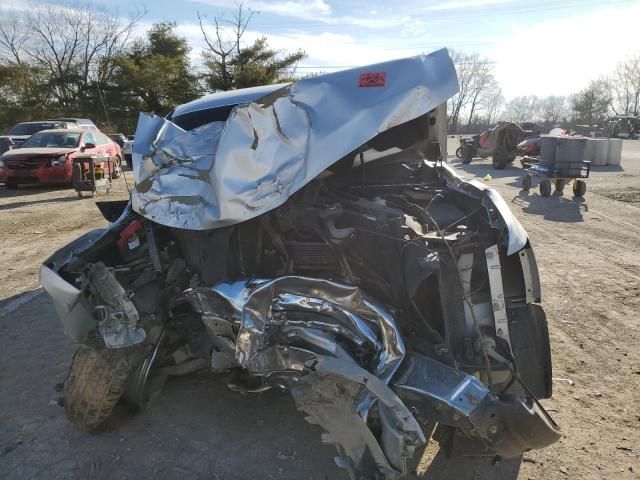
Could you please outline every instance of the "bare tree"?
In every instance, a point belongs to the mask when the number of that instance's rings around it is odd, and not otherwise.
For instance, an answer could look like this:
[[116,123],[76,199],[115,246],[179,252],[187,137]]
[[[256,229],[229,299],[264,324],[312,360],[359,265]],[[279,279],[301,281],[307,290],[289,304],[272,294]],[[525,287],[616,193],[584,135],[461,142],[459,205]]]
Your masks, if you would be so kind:
[[29,37],[28,31],[23,17],[13,14],[10,11],[0,22],[0,58],[8,63],[14,63],[18,65],[23,65],[23,48]]
[[520,96],[512,98],[505,106],[505,111],[502,117],[506,120],[518,123],[529,121],[535,121],[539,120],[540,105],[540,101],[539,97],[532,95],[527,96]]
[[479,53],[466,54],[455,51],[451,51],[451,58],[456,68],[459,84],[459,92],[448,102],[449,110],[449,127],[452,131],[456,131],[460,122],[460,117],[464,114],[468,115],[467,128],[471,125],[474,120],[474,116],[478,114],[478,109],[483,105],[483,98],[488,92],[495,81],[493,74],[493,67],[487,59],[481,57]]
[[568,109],[567,107],[568,103],[566,97],[562,96],[548,96],[540,99],[540,112],[541,119],[547,124],[551,124],[556,123],[568,116]]
[[608,80],[608,84],[611,91],[612,103],[612,108],[617,115],[636,115],[640,114],[640,54],[637,54],[619,63],[612,75]]
[[470,126],[475,114],[477,113],[477,110],[481,104],[485,95],[487,95],[490,87],[495,80],[493,74],[493,66],[489,63],[487,59],[480,59],[479,56],[474,56],[473,69],[469,88],[470,92],[469,97],[469,113],[467,126]]
[[77,104],[77,99],[88,93],[91,83],[105,81],[111,70],[111,66],[108,60],[121,51],[128,43],[136,24],[144,14],[141,10],[125,20],[93,5],[67,4],[32,4],[29,9],[23,12],[8,13],[0,29],[0,47],[5,58],[11,58],[17,63],[25,63],[45,73],[48,80],[48,87],[61,109],[68,109]]
[[600,79],[591,81],[588,86],[576,94],[572,98],[572,107],[575,115],[574,119],[589,125],[594,125],[603,122],[607,118],[611,102],[611,97],[609,87],[606,81]]
[[481,107],[486,117],[486,122],[488,126],[492,125],[497,119],[504,104],[505,99],[501,88],[495,80],[488,88],[482,99]]
[[457,51],[452,50],[450,54],[456,69],[459,85],[459,92],[448,101],[449,113],[449,126],[451,130],[455,132],[458,126],[460,114],[469,103],[471,95],[471,86],[473,81],[475,61],[479,58],[479,54],[468,55]]
[[2,124],[11,123],[15,114],[20,114],[27,118],[42,111],[46,102],[50,97],[51,89],[43,72],[32,63],[25,52],[25,47],[30,38],[25,16],[9,11],[0,19],[0,68],[2,68],[1,83],[2,95],[6,109],[3,113]]
[[[229,20],[223,16],[215,17],[209,26],[205,25],[205,18],[198,13],[199,25],[207,48],[203,53],[204,63],[209,73],[205,76],[209,89],[213,91],[234,89],[281,82],[291,80],[295,72],[295,67],[299,61],[306,57],[305,53],[300,50],[293,52],[283,52],[270,48],[265,37],[257,38],[251,43],[243,45],[243,39],[249,23],[254,14],[251,10],[245,10],[242,4],[238,4],[235,14]],[[212,33],[207,32],[211,29]]]
[[232,88],[234,75],[230,67],[231,60],[235,57],[239,57],[241,49],[241,40],[252,17],[255,13],[250,10],[246,12],[242,4],[239,4],[236,11],[231,19],[227,19],[223,17],[214,17],[213,22],[213,26],[215,38],[208,34],[206,26],[204,24],[204,19],[198,11],[197,14],[199,25],[206,45],[209,51],[204,53],[205,61],[209,60],[209,63],[215,63],[220,67],[217,69],[222,84],[229,87],[222,90],[228,90]]

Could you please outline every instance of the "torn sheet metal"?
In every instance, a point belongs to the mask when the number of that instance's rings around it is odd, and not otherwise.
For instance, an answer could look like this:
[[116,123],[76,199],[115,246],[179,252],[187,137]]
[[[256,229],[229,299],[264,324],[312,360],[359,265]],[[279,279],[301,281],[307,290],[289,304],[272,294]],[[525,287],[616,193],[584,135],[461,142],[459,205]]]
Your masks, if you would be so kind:
[[[215,228],[248,220],[277,207],[333,163],[364,144],[380,133],[425,114],[443,103],[459,90],[455,69],[446,48],[431,54],[396,60],[301,80],[265,96],[253,103],[236,107],[225,124],[213,123],[186,132],[165,119],[145,114],[140,116],[133,149],[133,160],[136,182],[132,195],[132,208],[142,215],[158,223],[176,228],[200,230]],[[362,72],[385,72],[385,85],[369,88],[358,87]]]
[[524,397],[508,394],[497,396],[475,377],[419,354],[414,353],[406,357],[401,368],[391,383],[392,388],[406,403],[420,421],[434,421],[441,424],[459,428],[469,436],[482,439],[495,453],[506,458],[514,458],[531,449],[543,448],[557,441],[561,436],[557,425],[537,401]]
[[90,286],[92,290],[104,303],[96,306],[96,311],[100,320],[99,325],[100,332],[107,347],[112,348],[120,348],[132,346],[141,343],[146,337],[145,330],[138,325],[139,314],[134,304],[111,270],[103,262],[98,262],[90,266]]
[[[216,286],[211,290],[227,300],[236,310],[235,315],[240,324],[237,338],[236,357],[238,364],[246,368],[259,351],[266,346],[268,326],[285,326],[291,328],[301,325],[331,332],[345,337],[356,345],[366,344],[376,353],[373,372],[380,378],[387,382],[397,369],[405,353],[405,347],[394,319],[383,306],[363,293],[358,287],[323,279],[294,276],[286,276],[271,280],[247,282],[241,281],[230,284],[223,283]],[[309,322],[295,321],[285,322],[286,312],[314,313],[318,317]]]
[[[501,455],[515,456],[530,448],[548,445],[558,439],[558,428],[538,405],[510,395],[496,396],[476,378],[457,369],[416,353],[407,354],[394,318],[387,310],[353,286],[322,279],[296,276],[288,276],[270,280],[241,281],[187,291],[187,296],[202,316],[209,332],[216,336],[231,338],[230,321],[236,333],[236,350],[231,366],[241,366],[264,380],[261,388],[277,385],[290,391],[299,409],[308,415],[307,420],[322,427],[326,431],[323,441],[336,444],[342,453],[336,463],[348,470],[353,478],[400,478],[406,471],[406,461],[426,440],[420,424],[433,421],[461,429],[469,435],[480,439]],[[379,432],[370,427],[378,424]]]
[[[310,372],[289,387],[298,408],[307,414],[306,421],[324,428],[323,443],[335,443],[342,455],[335,460],[337,464],[348,471],[352,479],[370,478],[395,479],[403,477],[406,472],[406,460],[412,457],[416,448],[426,443],[426,438],[418,422],[409,409],[387,384],[351,360],[340,359],[324,356],[317,356],[307,363]],[[375,405],[380,422],[380,437],[378,438],[354,408],[354,398],[360,397],[365,393],[377,399]]]
[[[227,320],[233,323],[237,332],[235,357],[228,366],[242,366],[254,375],[262,377],[266,385],[280,386],[290,390],[299,408],[309,415],[309,420],[322,426],[327,432],[325,441],[339,444],[346,454],[338,463],[352,472],[366,472],[370,478],[398,478],[404,471],[404,461],[413,455],[414,449],[426,442],[423,432],[410,411],[387,385],[398,370],[405,355],[405,346],[393,316],[380,304],[364,294],[358,287],[323,279],[294,276],[287,276],[269,280],[258,280],[219,284],[210,289],[202,288],[188,290],[186,294],[214,338],[230,337]],[[383,436],[380,444],[366,421],[371,411],[381,419]]]
[[487,207],[491,207],[497,210],[499,217],[508,233],[508,247],[507,254],[511,255],[519,251],[526,246],[528,239],[527,233],[514,215],[505,201],[497,191],[486,184],[475,179],[467,179],[459,176],[453,168],[446,164],[442,164],[442,170],[449,183],[450,188],[462,190],[468,192],[470,188],[476,190],[479,194],[484,195],[483,204]]

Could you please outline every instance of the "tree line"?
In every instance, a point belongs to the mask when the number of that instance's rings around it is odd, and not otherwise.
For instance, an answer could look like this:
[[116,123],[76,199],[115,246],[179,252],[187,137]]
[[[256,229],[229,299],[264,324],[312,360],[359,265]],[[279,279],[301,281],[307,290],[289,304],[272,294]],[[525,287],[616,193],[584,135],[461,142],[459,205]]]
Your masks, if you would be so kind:
[[306,55],[303,51],[283,52],[270,48],[266,38],[259,38],[249,44],[242,39],[252,14],[240,5],[234,15],[213,18],[197,15],[205,46],[202,53],[202,67],[195,69],[190,56],[191,48],[186,39],[176,34],[176,23],[157,22],[139,38],[135,34],[146,11],[137,11],[126,18],[91,4],[69,3],[62,5],[34,4],[26,11],[6,12],[0,22],[0,132],[18,122],[62,117],[87,117],[93,119],[104,131],[129,133],[135,129],[138,112],[143,111],[164,115],[174,107],[209,92],[280,82],[290,80],[297,64]]
[[611,116],[640,116],[640,53],[621,61],[610,75],[592,81],[583,89],[571,95],[542,97],[534,95],[514,97],[507,101],[495,76],[493,62],[477,53],[468,54],[454,51],[451,55],[457,70],[460,87],[459,93],[451,99],[448,105],[449,123],[449,132],[454,133],[476,132],[492,125],[501,120],[517,122],[533,122],[549,127],[558,124],[568,128],[577,125],[603,125]]
[[[140,38],[136,34],[146,11],[137,11],[126,18],[102,8],[80,2],[54,5],[33,4],[28,10],[5,12],[0,20],[0,132],[20,121],[74,116],[91,118],[107,132],[133,132],[140,110],[165,115],[174,107],[210,92],[288,81],[296,78],[295,67],[307,55],[302,51],[279,51],[271,48],[264,36],[248,43],[244,39],[246,30],[254,13],[240,4],[232,15],[209,18],[198,13],[196,17],[204,44],[198,69],[191,60],[191,48],[186,39],[176,34],[176,24],[168,22],[154,23]],[[591,81],[587,87],[569,96],[518,96],[507,101],[495,76],[495,64],[478,53],[450,51],[458,74],[460,90],[448,103],[449,131],[461,133],[480,130],[501,120],[520,122],[528,121],[551,125],[602,124],[610,115],[640,115],[640,53],[621,62],[609,76]]]

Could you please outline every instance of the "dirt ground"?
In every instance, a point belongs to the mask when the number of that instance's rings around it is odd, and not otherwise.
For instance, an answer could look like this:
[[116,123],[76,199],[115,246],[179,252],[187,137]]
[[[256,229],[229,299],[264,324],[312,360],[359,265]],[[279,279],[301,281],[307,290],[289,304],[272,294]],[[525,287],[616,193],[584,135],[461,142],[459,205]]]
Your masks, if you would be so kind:
[[[306,423],[286,393],[272,392],[246,397],[227,390],[220,380],[201,374],[170,380],[158,399],[144,412],[137,414],[122,407],[101,435],[91,436],[77,432],[66,420],[57,403],[59,384],[64,381],[75,347],[64,335],[47,296],[38,287],[38,266],[50,253],[89,229],[106,225],[93,203],[104,197],[80,199],[69,189],[22,188],[13,192],[0,187],[0,428],[0,478],[49,478],[108,479],[125,478],[256,479],[342,479],[346,476],[333,465],[334,448],[320,443],[319,429]],[[537,256],[543,287],[543,300],[549,321],[554,364],[554,398],[544,402],[562,428],[563,438],[548,449],[526,453],[523,459],[496,462],[486,458],[448,459],[433,445],[428,448],[417,472],[420,479],[640,479],[640,201],[640,141],[625,141],[622,168],[600,167],[593,170],[584,200],[573,199],[568,187],[563,196],[540,197],[535,190],[528,194],[519,191],[520,165],[498,172],[486,160],[464,165],[454,158],[449,161],[464,175],[481,179],[490,173],[489,181],[504,197],[529,234]],[[111,199],[127,198],[124,180],[117,180]],[[449,152],[455,151],[455,139],[450,140]]]

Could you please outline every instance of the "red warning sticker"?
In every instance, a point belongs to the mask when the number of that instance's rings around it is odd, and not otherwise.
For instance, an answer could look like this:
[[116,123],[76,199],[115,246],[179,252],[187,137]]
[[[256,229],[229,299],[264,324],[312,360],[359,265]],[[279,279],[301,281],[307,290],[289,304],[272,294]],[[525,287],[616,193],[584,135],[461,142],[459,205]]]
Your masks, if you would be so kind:
[[384,87],[386,82],[386,72],[365,72],[360,74],[359,79],[359,87]]

